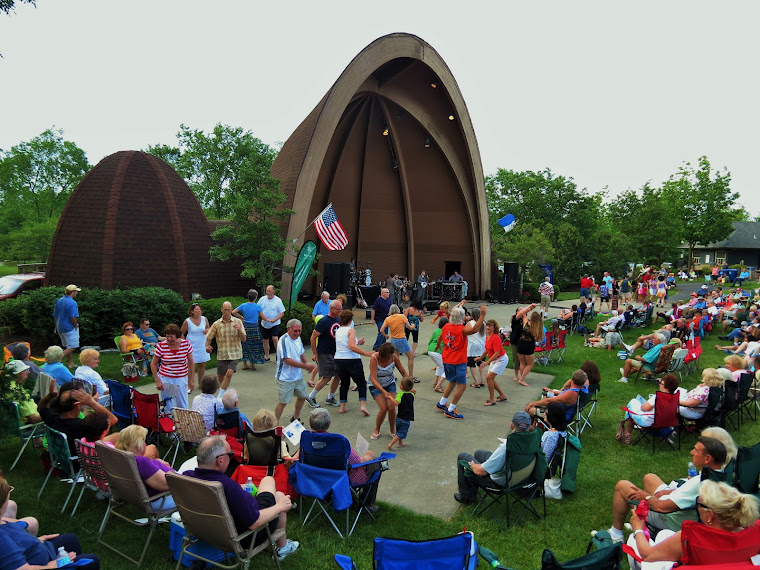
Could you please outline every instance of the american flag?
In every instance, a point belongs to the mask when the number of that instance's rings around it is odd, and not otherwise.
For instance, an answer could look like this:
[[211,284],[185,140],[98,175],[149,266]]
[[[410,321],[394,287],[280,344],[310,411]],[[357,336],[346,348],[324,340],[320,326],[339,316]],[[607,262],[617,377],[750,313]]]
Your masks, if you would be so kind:
[[330,250],[335,251],[344,249],[348,244],[348,239],[344,229],[338,220],[331,203],[320,215],[314,222],[317,233],[323,244]]

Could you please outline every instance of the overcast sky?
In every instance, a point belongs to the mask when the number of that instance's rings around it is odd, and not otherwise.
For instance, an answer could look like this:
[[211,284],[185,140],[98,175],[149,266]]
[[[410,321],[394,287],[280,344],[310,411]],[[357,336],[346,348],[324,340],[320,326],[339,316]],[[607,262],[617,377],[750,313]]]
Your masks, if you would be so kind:
[[207,131],[219,122],[248,129],[267,143],[284,142],[326,92],[353,57],[376,38],[392,32],[414,33],[433,46],[447,63],[459,85],[472,118],[486,175],[500,169],[539,170],[548,167],[593,192],[607,187],[611,195],[651,182],[658,186],[684,162],[706,154],[714,167],[727,167],[732,174],[732,189],[741,193],[741,204],[754,215],[759,214],[757,172],[760,130],[759,104],[760,3],[754,0],[727,2],[681,1],[599,2],[413,1],[355,2],[321,1],[258,2],[250,0],[121,0],[37,0],[37,8],[19,5],[14,16],[0,15],[0,90],[0,148],[7,150],[54,125],[84,150],[93,164],[111,153],[160,143],[175,144],[179,124]]

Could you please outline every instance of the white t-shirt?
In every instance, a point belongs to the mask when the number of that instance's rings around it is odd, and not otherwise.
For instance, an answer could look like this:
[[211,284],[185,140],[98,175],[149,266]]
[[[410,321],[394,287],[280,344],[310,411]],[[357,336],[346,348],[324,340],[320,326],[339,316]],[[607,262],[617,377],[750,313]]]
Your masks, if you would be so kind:
[[[275,295],[270,299],[265,296],[259,299],[258,303],[262,308],[261,314],[268,319],[272,319],[285,312],[285,308],[280,298]],[[280,324],[281,320],[277,319],[275,322],[271,322],[262,320],[259,325],[262,327],[268,329]]]
[[[485,352],[485,344],[486,338],[485,334],[481,335],[477,332],[467,337],[467,344],[468,342],[467,353],[467,357],[479,357]],[[472,320],[466,325],[470,328],[473,328],[477,321]]]
[[295,382],[303,379],[303,369],[298,367],[290,366],[283,359],[288,358],[299,361],[304,353],[304,348],[300,336],[293,340],[288,333],[280,337],[277,347],[276,379],[281,381],[288,382]]

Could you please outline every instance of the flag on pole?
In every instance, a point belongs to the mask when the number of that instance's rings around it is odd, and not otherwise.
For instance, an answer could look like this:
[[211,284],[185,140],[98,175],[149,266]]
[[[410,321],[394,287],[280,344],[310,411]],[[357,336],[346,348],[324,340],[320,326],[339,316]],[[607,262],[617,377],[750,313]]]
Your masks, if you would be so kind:
[[348,244],[348,239],[344,229],[338,220],[331,203],[318,217],[314,222],[317,234],[324,245],[330,250],[335,251],[344,249]]

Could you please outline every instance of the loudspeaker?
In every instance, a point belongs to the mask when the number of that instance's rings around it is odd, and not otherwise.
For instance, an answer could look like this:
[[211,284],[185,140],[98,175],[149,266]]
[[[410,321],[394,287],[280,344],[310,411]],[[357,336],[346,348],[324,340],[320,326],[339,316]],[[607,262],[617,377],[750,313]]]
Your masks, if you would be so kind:
[[507,286],[507,303],[512,304],[519,303],[519,299],[520,289],[519,283],[516,282],[512,283],[510,282]]
[[349,308],[349,309],[354,307],[356,303],[355,300],[355,295],[353,294],[346,294],[347,300],[347,306],[343,308]]
[[510,282],[515,282],[519,281],[519,268],[517,263],[504,263],[505,280],[509,283]]
[[341,293],[347,293],[349,289],[350,271],[350,263],[325,263],[323,268],[324,284],[324,290],[329,292],[332,298]]

